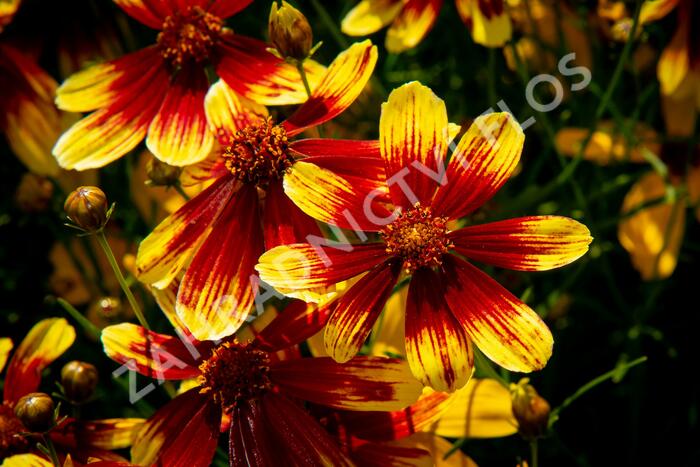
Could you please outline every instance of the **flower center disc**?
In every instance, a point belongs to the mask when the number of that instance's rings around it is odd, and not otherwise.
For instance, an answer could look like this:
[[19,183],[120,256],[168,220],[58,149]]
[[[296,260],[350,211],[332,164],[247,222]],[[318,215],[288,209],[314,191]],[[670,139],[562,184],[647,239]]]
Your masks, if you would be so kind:
[[383,229],[380,234],[386,244],[386,252],[403,259],[403,268],[409,273],[415,272],[418,268],[438,266],[442,264],[442,257],[454,246],[447,236],[447,218],[433,216],[430,207],[422,207],[418,204],[404,211],[390,224]]
[[28,431],[16,416],[12,408],[8,405],[4,403],[0,403],[0,460],[12,455],[26,452],[29,446],[27,441],[20,433]]
[[281,179],[293,162],[292,158],[288,152],[288,140],[284,128],[273,124],[271,117],[267,117],[262,123],[249,126],[237,132],[230,145],[226,147],[222,155],[226,167],[236,178],[244,182],[253,183],[263,186],[273,179]]
[[199,63],[208,60],[212,49],[220,39],[223,31],[223,21],[218,17],[207,12],[200,7],[195,6],[167,17],[163,23],[162,30],[157,37],[157,44],[164,59],[177,69],[187,62]]
[[200,371],[199,382],[202,386],[201,393],[211,393],[215,401],[220,404],[225,411],[229,411],[238,404],[258,397],[267,391],[272,387],[269,377],[269,357],[268,353],[251,346],[234,342],[226,342],[215,348],[210,357],[199,366]]

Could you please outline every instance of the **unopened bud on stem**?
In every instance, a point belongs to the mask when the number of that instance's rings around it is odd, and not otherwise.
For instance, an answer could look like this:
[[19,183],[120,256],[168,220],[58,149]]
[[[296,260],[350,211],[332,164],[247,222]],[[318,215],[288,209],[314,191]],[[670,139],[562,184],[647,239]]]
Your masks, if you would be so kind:
[[64,209],[66,214],[71,222],[81,229],[90,233],[94,233],[101,230],[105,225],[109,218],[109,205],[105,194],[100,188],[92,186],[81,186],[69,194],[64,204]]
[[30,393],[20,398],[15,407],[15,414],[25,427],[32,432],[39,433],[43,433],[49,430],[53,426],[54,420],[54,411],[55,407],[52,399],[48,394],[36,392]]
[[273,2],[270,13],[268,26],[269,30],[269,36],[271,41],[279,52],[285,58],[290,58],[301,61],[308,57],[312,47],[313,36],[311,27],[305,16],[298,10],[285,1],[282,1],[281,7],[275,2]]
[[75,360],[68,363],[61,369],[61,382],[66,396],[70,401],[78,404],[87,401],[93,394],[98,382],[98,373],[96,367],[88,363]]
[[518,422],[520,434],[527,440],[533,440],[545,435],[548,429],[549,419],[551,408],[549,403],[539,395],[533,386],[529,384],[529,378],[523,378],[516,384],[511,384],[512,411],[514,416]]

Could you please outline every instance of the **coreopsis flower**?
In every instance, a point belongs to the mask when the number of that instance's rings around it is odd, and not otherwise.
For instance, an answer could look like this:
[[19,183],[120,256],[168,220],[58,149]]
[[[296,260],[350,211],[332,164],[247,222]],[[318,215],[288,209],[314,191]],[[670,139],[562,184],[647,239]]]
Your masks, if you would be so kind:
[[30,171],[38,175],[57,176],[60,168],[51,154],[51,149],[64,127],[65,115],[57,109],[53,102],[57,84],[54,79],[38,66],[30,56],[7,44],[0,43],[0,130],[4,133],[13,152]]
[[[443,0],[361,0],[345,17],[341,24],[342,31],[351,36],[367,36],[389,25],[385,45],[387,50],[392,53],[398,53],[417,46],[430,31],[434,25],[443,3]],[[489,47],[501,47],[510,39],[512,32],[511,20],[507,13],[504,0],[454,0],[460,17],[471,32],[474,42]]]
[[402,273],[411,277],[406,306],[405,347],[411,370],[423,383],[436,389],[453,391],[465,385],[473,370],[472,343],[497,364],[511,370],[525,372],[543,368],[552,352],[552,333],[535,312],[464,258],[521,271],[547,270],[565,265],[584,255],[591,240],[587,227],[571,219],[557,216],[531,216],[450,230],[448,222],[468,215],[494,195],[506,181],[518,163],[525,135],[510,114],[496,113],[479,117],[462,138],[445,168],[444,162],[453,132],[448,120],[444,102],[417,81],[395,89],[383,106],[380,122],[380,149],[386,176],[385,188],[392,198],[388,206],[370,204],[382,191],[362,191],[364,187],[347,184],[322,168],[307,171],[303,177],[285,179],[285,191],[302,210],[319,220],[345,228],[378,233],[381,240],[356,245],[336,243],[331,248],[305,243],[277,247],[262,255],[256,268],[264,282],[285,291],[320,288],[365,273],[341,298],[325,329],[325,349],[336,361],[345,362],[359,351]]
[[186,266],[177,297],[177,313],[197,339],[214,339],[233,334],[243,323],[254,300],[255,286],[251,281],[257,259],[265,250],[281,244],[301,241],[311,234],[320,235],[317,223],[290,202],[283,189],[283,181],[315,167],[329,169],[362,186],[378,186],[366,167],[375,165],[374,174],[381,170],[376,142],[316,139],[290,141],[291,137],[333,118],[350,105],[360,93],[370,76],[376,61],[376,48],[368,41],[355,44],[336,58],[308,101],[284,122],[277,124],[270,118],[243,112],[239,97],[223,81],[213,85],[207,100],[207,111],[219,130],[223,149],[215,154],[216,158],[190,174],[189,178],[214,180],[210,186],[161,223],[140,245],[137,261],[137,275],[142,282],[163,290]]
[[[644,125],[638,124],[633,128],[631,140],[627,140],[611,122],[603,122],[595,131],[583,154],[584,158],[602,166],[620,162],[645,163],[653,158],[657,158],[666,164],[669,172],[667,178],[657,171],[650,171],[642,175],[630,188],[623,200],[617,238],[630,256],[633,265],[645,281],[668,278],[675,271],[685,231],[686,219],[686,208],[695,206],[700,200],[700,148],[690,148],[686,143],[660,142],[660,137],[655,131]],[[564,128],[557,133],[556,142],[558,150],[563,154],[570,157],[576,156],[589,131],[583,128]],[[700,209],[695,209],[695,216],[700,222]],[[675,196],[668,196],[671,188]]]
[[[4,465],[46,465],[44,455],[34,448],[33,441],[25,436],[29,429],[20,420],[15,412],[22,398],[35,392],[36,397],[20,408],[20,416],[38,424],[31,428],[44,430],[47,424],[45,407],[52,405],[48,396],[36,392],[40,384],[42,372],[71,346],[75,338],[75,330],[63,318],[50,318],[38,322],[28,333],[10,359],[5,376],[3,400],[0,406],[0,459],[4,460]],[[135,429],[142,423],[142,419],[113,419],[90,421],[68,419],[62,421],[47,433],[62,458],[68,455],[81,462],[86,462],[89,457],[111,460],[125,460],[108,451],[128,447]],[[0,372],[4,368],[13,346],[9,338],[0,338]]]
[[[297,300],[250,340],[231,336],[219,342],[187,340],[147,331],[139,326],[126,323],[106,328],[101,335],[105,351],[110,358],[142,374],[162,380],[196,379],[197,384],[158,410],[145,424],[136,437],[131,451],[132,462],[142,465],[209,466],[216,448],[220,431],[227,431],[229,439],[229,461],[231,465],[282,465],[287,464],[352,465],[338,444],[301,405],[302,400],[334,409],[350,410],[393,411],[401,409],[417,401],[422,387],[412,378],[407,365],[402,360],[376,357],[359,357],[341,365],[328,358],[302,358],[294,346],[319,328],[314,323],[319,310]],[[188,328],[179,328],[179,336],[190,336]]]
[[[303,102],[306,95],[297,70],[267,51],[265,43],[233,32],[224,26],[224,20],[246,7],[251,0],[197,0],[182,6],[150,0],[137,1],[114,0],[128,15],[149,27],[159,31],[156,44],[112,61],[90,67],[68,78],[58,90],[56,102],[60,108],[78,112],[94,112],[77,123],[61,136],[53,151],[61,167],[81,170],[103,166],[126,154],[145,138],[148,149],[163,162],[180,167],[202,161],[213,147],[215,139],[208,126],[204,108],[204,99],[210,84],[205,71],[206,66],[212,65],[218,76],[237,92],[262,104],[277,105]],[[310,82],[316,83],[320,66],[307,63]]]

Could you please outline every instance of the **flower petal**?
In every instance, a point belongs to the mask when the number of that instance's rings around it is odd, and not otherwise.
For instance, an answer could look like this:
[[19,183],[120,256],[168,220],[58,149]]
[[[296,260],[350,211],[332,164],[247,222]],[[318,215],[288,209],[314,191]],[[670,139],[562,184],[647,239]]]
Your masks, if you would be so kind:
[[[286,63],[276,57],[267,50],[268,45],[262,41],[236,34],[229,38],[220,46],[219,57],[215,65],[217,75],[223,80],[237,93],[262,105],[284,105],[303,103],[308,97],[298,71],[295,66]],[[311,60],[306,60],[305,69],[310,87],[314,89],[324,72],[324,68]]]
[[19,454],[17,455],[9,456],[3,460],[2,467],[54,467],[53,463],[35,454]]
[[463,217],[481,206],[497,192],[510,176],[517,165],[523,148],[524,134],[518,123],[509,113],[501,112],[478,117],[462,137],[447,167],[445,181],[437,191],[433,204],[434,212],[452,219]]
[[691,35],[689,29],[697,25],[691,25],[691,11],[687,11],[692,8],[691,2],[683,2],[683,8],[678,16],[679,20],[676,30],[671,40],[664,49],[657,63],[657,76],[661,86],[661,93],[665,95],[670,95],[675,93],[687,75],[691,67],[689,46],[691,48],[690,39]]
[[341,113],[355,101],[362,91],[370,78],[377,60],[377,48],[368,40],[354,44],[338,55],[328,68],[322,80],[313,90],[309,99],[303,104],[282,124],[289,135],[295,135],[306,129],[320,124],[332,119]]
[[368,442],[361,445],[352,450],[352,459],[359,465],[366,467],[433,467],[435,464],[429,451],[420,448],[389,442],[382,443],[378,442]]
[[212,149],[214,142],[214,135],[209,131],[204,109],[204,101],[209,85],[207,78],[203,70],[184,66],[177,74],[168,87],[167,93],[157,114],[152,121],[148,129],[146,144],[155,157],[166,163],[176,166],[184,166],[193,164],[204,160]]
[[[419,201],[424,205],[429,205],[438,183],[429,173],[439,173],[438,168],[444,164],[449,136],[449,125],[445,105],[428,87],[414,81],[393,90],[387,101],[382,107],[379,130],[381,154],[385,162],[386,175],[394,204],[405,208],[410,207]],[[392,182],[398,178],[402,181]]]
[[470,342],[464,329],[451,313],[444,295],[444,285],[447,279],[430,269],[423,268],[414,272],[409,288],[407,300],[405,324],[406,348],[407,359],[414,376],[424,384],[438,391],[452,392],[464,386],[472,375],[474,364],[474,357]]
[[294,204],[285,193],[281,182],[276,181],[270,183],[266,191],[265,205],[263,211],[263,226],[266,250],[282,245],[304,242],[309,235],[321,236],[321,231],[314,219],[310,217]]
[[302,465],[353,466],[352,462],[343,454],[336,442],[307,412],[285,397],[269,392],[262,400],[262,408],[266,424],[275,441],[272,445],[283,453],[287,464],[294,465]]
[[145,421],[144,419],[138,418],[116,418],[91,421],[82,420],[74,422],[70,428],[75,430],[75,436],[78,446],[89,446],[93,448],[108,450],[124,449],[130,447],[133,440]]
[[104,166],[122,156],[135,147],[145,136],[149,125],[157,113],[168,88],[168,75],[164,66],[158,64],[139,76],[132,76],[133,82],[122,90],[114,102],[82,119],[61,136],[54,147],[53,152],[61,166],[66,169],[82,170]]
[[260,258],[256,268],[262,281],[279,289],[303,290],[332,285],[351,278],[370,269],[386,259],[385,246],[381,243],[371,243],[359,245],[342,244],[335,247],[331,242],[325,249],[322,245],[315,247],[310,244],[296,244],[277,247],[264,253]]
[[348,290],[340,299],[326,326],[324,338],[326,352],[337,362],[344,363],[356,355],[363,345],[390,295],[398,279],[401,269],[398,263],[386,262],[376,266],[372,269]]
[[[659,137],[653,129],[641,123],[636,125],[633,131],[635,140],[630,141],[621,133],[615,133],[616,128],[612,122],[601,122],[592,135],[583,153],[583,158],[603,166],[613,163],[624,162],[647,163],[643,152],[647,150],[655,154],[659,154],[660,148],[658,141]],[[571,158],[577,156],[581,149],[582,144],[588,135],[590,129],[584,128],[564,128],[557,133],[555,143],[559,152]]]
[[13,347],[12,339],[8,338],[0,338],[0,372],[2,372],[9,357],[9,355]]
[[460,254],[470,259],[505,268],[524,271],[542,271],[557,268],[571,263],[585,254],[592,239],[586,226],[570,218],[558,216],[530,216],[477,225],[469,226],[451,233],[449,237],[454,242],[456,251]]
[[251,0],[213,0],[207,9],[209,13],[213,14],[223,19],[229,18],[244,9],[253,2]]
[[[673,203],[664,202],[642,209],[621,221],[618,226],[618,237],[621,244],[630,255],[633,265],[639,272],[644,280],[662,279],[670,276],[675,269],[685,229],[685,213],[684,200]],[[655,172],[650,172],[645,175],[631,187],[624,199],[621,211],[626,214],[645,203],[666,196],[666,185],[662,177]]]
[[42,320],[33,326],[17,348],[9,363],[4,381],[4,400],[13,403],[28,393],[36,391],[40,383],[42,371],[50,364],[64,353],[74,342],[76,335],[74,328],[63,318],[50,318]]
[[459,14],[462,20],[470,29],[474,42],[489,47],[503,47],[512,35],[512,26],[510,17],[505,8],[505,0],[489,0],[485,1],[469,0],[456,0],[456,6]]
[[259,122],[269,115],[266,108],[238,94],[223,80],[219,80],[208,89],[205,100],[205,113],[212,132],[219,136],[219,140],[233,137],[237,131]]
[[398,15],[403,7],[404,2],[400,0],[361,0],[357,5],[348,12],[341,22],[341,28],[342,32],[350,36],[365,36],[374,33],[390,24]]
[[385,45],[387,50],[392,53],[399,53],[403,51],[417,46],[433,27],[443,3],[443,0],[407,0],[404,4],[403,8],[391,25],[387,32]]
[[206,395],[199,394],[199,387],[190,390],[167,403],[145,422],[134,441],[131,451],[131,461],[138,465],[164,465],[176,467],[201,467],[209,466],[214,455],[218,441],[221,412],[218,406]]
[[[314,157],[307,161],[296,161],[284,178],[284,191],[304,213],[316,219],[345,229],[364,231],[377,231],[392,218],[392,214],[382,203],[384,182],[373,177],[347,179],[331,170],[320,166],[313,162],[319,159]],[[368,158],[356,158],[352,160],[358,169],[366,166],[380,168],[381,161]],[[333,161],[323,160],[326,165],[334,166]]]
[[177,314],[186,325],[194,337],[200,340],[216,340],[232,334],[243,324],[253,304],[255,290],[251,279],[257,259],[264,250],[260,224],[257,188],[253,185],[244,185],[233,197],[231,201],[224,207],[206,239],[195,254],[184,275],[178,293],[176,307]]
[[446,259],[444,265],[446,275],[450,278],[445,296],[452,312],[474,343],[486,356],[499,365],[511,371],[526,372],[542,369],[551,355],[553,344],[553,337],[547,326],[536,313],[487,275],[465,261],[450,255]]
[[435,422],[421,429],[449,438],[494,438],[512,435],[518,431],[518,425],[513,415],[510,391],[495,379],[480,379],[472,378],[464,388],[454,393],[450,404]]
[[190,258],[191,254],[206,237],[206,233],[216,220],[224,206],[228,203],[236,187],[236,183],[229,177],[222,177],[209,187],[159,224],[140,244],[136,261],[137,274],[140,281],[161,289],[165,288],[174,279]]
[[197,377],[200,373],[198,366],[200,356],[210,348],[209,343],[201,344],[195,341],[185,343],[178,338],[146,330],[140,326],[128,322],[103,328],[101,339],[105,353],[110,358],[116,362],[127,366],[130,370],[158,380],[179,380]]
[[114,0],[114,2],[126,12],[130,16],[140,22],[153,29],[161,29],[168,12],[155,8],[153,7],[159,3],[147,0]]
[[411,447],[428,451],[432,460],[434,461],[434,467],[477,467],[476,463],[459,449],[455,449],[454,445],[441,437],[426,433],[417,433],[406,438],[390,443],[393,445]]
[[334,307],[330,304],[322,305],[308,304],[300,300],[293,300],[274,320],[255,336],[255,341],[268,348],[278,350],[299,344],[319,331],[324,327]]
[[233,410],[232,421],[229,433],[229,462],[232,467],[267,466],[282,465],[284,461],[278,446],[274,445],[273,441],[266,427],[266,421],[263,417],[260,400],[253,400],[236,406]]

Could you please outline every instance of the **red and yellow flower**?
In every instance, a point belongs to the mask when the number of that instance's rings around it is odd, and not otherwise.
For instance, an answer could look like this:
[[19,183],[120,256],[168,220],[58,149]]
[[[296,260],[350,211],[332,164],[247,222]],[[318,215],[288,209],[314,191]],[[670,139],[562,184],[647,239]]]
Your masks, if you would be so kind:
[[[342,31],[351,36],[367,36],[389,25],[385,45],[387,50],[392,53],[398,53],[417,46],[434,26],[444,0],[361,0],[345,17],[341,24]],[[506,10],[505,0],[454,0],[461,19],[470,29],[474,42],[489,47],[501,47],[510,39],[512,32],[511,20]]]
[[[75,330],[63,318],[50,318],[38,322],[25,337],[10,360],[4,380],[4,390],[3,401],[0,405],[0,459],[4,460],[3,465],[46,465],[42,454],[36,450],[29,439],[25,437],[27,430],[15,414],[14,407],[23,395],[38,391],[43,370],[66,351],[75,340]],[[91,458],[120,461],[125,459],[109,451],[130,446],[132,436],[143,421],[142,419],[111,419],[91,421],[76,420],[68,418],[62,421],[47,434],[56,447],[60,457],[71,456],[75,461],[86,462]],[[9,338],[0,338],[0,371],[4,368],[13,346]]]
[[[342,365],[329,358],[301,358],[295,346],[324,325],[323,311],[296,300],[266,327],[247,340],[240,336],[230,336],[218,344],[193,340],[186,343],[176,338],[148,331],[138,326],[126,323],[106,328],[102,334],[102,342],[109,357],[133,370],[160,380],[182,380],[195,378],[198,385],[178,396],[155,413],[145,424],[135,439],[131,453],[133,463],[191,466],[209,466],[217,445],[220,431],[228,431],[230,465],[275,465],[305,463],[316,465],[352,465],[338,444],[298,402],[304,400],[324,407],[345,410],[395,411],[412,404],[420,397],[421,387],[412,377],[406,363],[400,360],[377,357],[358,357]],[[188,328],[180,328],[179,335],[188,336]]]
[[[60,108],[77,112],[94,112],[77,123],[61,137],[53,149],[60,166],[81,170],[103,166],[124,155],[145,138],[148,149],[163,162],[179,166],[189,165],[203,160],[213,147],[215,139],[207,124],[204,103],[209,83],[204,67],[212,64],[218,76],[237,92],[262,104],[275,105],[303,102],[306,95],[297,70],[267,51],[265,43],[233,32],[225,27],[224,20],[245,8],[251,0],[200,0],[189,2],[162,2],[154,0],[114,0],[128,15],[159,32],[156,44],[118,59],[90,67],[68,78],[58,90],[56,102]],[[315,84],[321,67],[307,62],[310,83]]]
[[363,186],[351,185],[323,168],[309,168],[285,179],[285,191],[308,215],[340,227],[378,233],[382,240],[358,245],[342,244],[327,248],[306,243],[276,247],[262,255],[256,267],[263,281],[282,290],[306,290],[330,285],[366,273],[342,296],[325,330],[325,348],[336,361],[343,362],[353,357],[364,343],[403,271],[411,276],[406,308],[406,354],[414,375],[425,384],[439,390],[452,391],[465,385],[474,369],[472,343],[497,364],[514,371],[527,372],[543,368],[552,352],[552,333],[534,311],[462,257],[506,268],[524,271],[546,270],[566,265],[586,253],[591,239],[588,228],[569,218],[554,216],[531,216],[450,230],[448,222],[468,215],[493,196],[506,181],[518,163],[524,140],[522,129],[508,113],[496,113],[479,117],[460,140],[446,168],[444,163],[454,130],[448,121],[444,102],[421,84],[414,81],[394,90],[382,108],[379,142],[391,201],[387,206],[366,202],[377,198],[378,190],[363,191]]
[[354,45],[335,59],[307,102],[301,106],[284,122],[276,125],[271,118],[244,112],[238,95],[222,81],[213,85],[207,100],[207,111],[218,129],[222,147],[214,159],[188,174],[189,179],[215,179],[210,186],[165,220],[141,243],[137,259],[138,277],[143,282],[163,290],[185,269],[177,297],[177,314],[199,340],[221,338],[235,332],[244,321],[254,300],[255,286],[251,281],[258,257],[267,249],[283,244],[302,241],[310,234],[321,235],[316,222],[294,206],[283,191],[283,180],[308,167],[322,167],[371,190],[379,184],[374,180],[381,169],[377,142],[316,139],[289,141],[289,138],[335,117],[353,102],[369,79],[377,58],[376,49],[368,40]]

